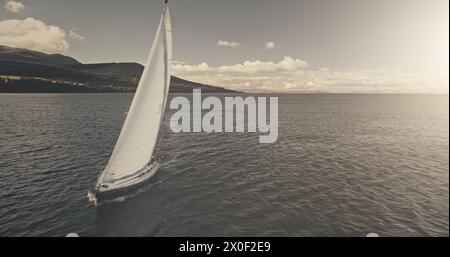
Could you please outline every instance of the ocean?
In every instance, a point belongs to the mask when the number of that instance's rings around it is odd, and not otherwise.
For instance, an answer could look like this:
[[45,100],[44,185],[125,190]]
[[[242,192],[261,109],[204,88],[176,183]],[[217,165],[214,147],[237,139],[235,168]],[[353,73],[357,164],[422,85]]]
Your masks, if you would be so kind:
[[87,193],[94,187],[98,174],[108,161],[132,98],[132,94],[0,94],[0,236],[53,236],[60,237],[73,232],[83,236],[364,236],[371,232],[383,236],[449,236],[449,95],[313,94],[279,94],[279,138],[275,144],[259,144],[259,133],[172,133],[168,122],[173,111],[166,112],[161,141],[157,149],[163,161],[160,171],[134,195],[127,195],[96,207],[87,201]]

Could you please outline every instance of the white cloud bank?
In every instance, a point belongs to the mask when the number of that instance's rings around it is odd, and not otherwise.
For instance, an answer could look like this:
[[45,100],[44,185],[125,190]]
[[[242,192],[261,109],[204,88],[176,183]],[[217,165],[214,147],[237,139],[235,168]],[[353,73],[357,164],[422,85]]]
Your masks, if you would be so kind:
[[85,40],[85,37],[81,35],[76,32],[77,29],[75,28],[71,30],[70,31],[68,36],[73,39],[78,40]]
[[231,42],[223,40],[219,40],[217,43],[217,46],[221,47],[236,48],[242,46],[242,44],[235,42]]
[[[67,34],[64,30],[57,26],[52,25],[48,25],[42,21],[31,17],[22,20],[14,19],[0,21],[0,44],[12,47],[25,48],[40,51],[47,53],[66,53],[70,47],[67,38]],[[76,33],[75,29],[69,32],[68,37],[78,40],[84,40],[84,37]]]
[[20,2],[11,0],[7,1],[6,1],[4,5],[4,9],[5,9],[10,12],[15,13],[19,13],[25,10],[25,5]]
[[311,92],[360,93],[448,93],[448,72],[405,71],[395,70],[370,70],[336,71],[325,68],[311,67],[306,61],[286,56],[278,62],[266,61],[246,61],[240,64],[212,67],[205,63],[197,65],[190,65],[183,63],[177,63],[173,65],[173,71],[175,75],[198,82],[249,92]]
[[265,43],[265,49],[269,50],[275,48],[275,43],[273,41],[269,41]]

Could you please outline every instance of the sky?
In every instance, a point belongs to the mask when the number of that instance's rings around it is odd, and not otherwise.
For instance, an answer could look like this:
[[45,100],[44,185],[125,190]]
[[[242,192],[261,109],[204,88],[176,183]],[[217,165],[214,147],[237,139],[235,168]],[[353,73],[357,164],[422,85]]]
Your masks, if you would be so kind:
[[[173,75],[198,82],[251,92],[325,92],[348,93],[448,93],[449,39],[449,0],[443,0],[221,0],[169,0],[172,15],[174,39],[174,56]],[[0,0],[0,44],[16,47],[22,47],[52,53],[60,53],[72,56],[84,63],[111,62],[136,62],[143,63],[149,50],[162,7],[162,1],[134,0],[17,0]]]

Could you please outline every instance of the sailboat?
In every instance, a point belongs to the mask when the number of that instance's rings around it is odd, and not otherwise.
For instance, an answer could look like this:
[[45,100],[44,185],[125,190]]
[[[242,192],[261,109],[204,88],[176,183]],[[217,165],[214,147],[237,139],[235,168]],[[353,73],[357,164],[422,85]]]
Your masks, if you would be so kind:
[[158,136],[166,105],[170,82],[170,76],[172,53],[172,34],[169,7],[166,0],[164,6],[154,40],[144,69],[125,121],[107,166],[103,169],[98,177],[93,196],[94,201],[96,202],[130,189],[134,188],[154,176],[160,166],[153,156],[157,142]]

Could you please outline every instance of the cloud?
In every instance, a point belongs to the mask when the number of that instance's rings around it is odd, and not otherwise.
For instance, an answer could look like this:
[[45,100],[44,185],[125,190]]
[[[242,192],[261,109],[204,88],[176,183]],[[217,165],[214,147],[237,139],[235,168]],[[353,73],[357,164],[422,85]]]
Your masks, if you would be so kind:
[[216,69],[220,72],[225,72],[244,73],[251,74],[271,72],[282,71],[293,71],[304,68],[308,66],[308,62],[298,59],[294,59],[290,57],[285,56],[280,62],[276,63],[269,61],[264,62],[259,60],[253,61],[245,61],[244,63],[230,66],[221,66]]
[[265,49],[269,49],[268,50],[275,48],[275,43],[273,41],[269,41],[265,43]]
[[213,67],[205,63],[194,65],[179,63],[173,65],[173,71],[175,75],[198,82],[249,92],[321,92],[344,93],[448,93],[449,75],[445,72],[428,72],[421,70],[362,70],[340,71],[318,67],[313,67],[303,60],[286,56],[278,62],[266,61],[246,61],[239,64]]
[[4,8],[10,12],[14,13],[18,13],[23,11],[24,9],[25,11],[25,5],[20,2],[11,0],[7,1],[6,1],[4,5]]
[[217,43],[217,46],[222,47],[236,48],[242,46],[242,44],[236,42],[232,42],[221,40],[220,39]]
[[280,62],[276,63],[269,61],[262,61],[258,60],[254,61],[246,61],[241,64],[232,65],[215,67],[211,67],[206,63],[202,63],[198,65],[190,65],[182,63],[180,64],[176,64],[173,66],[175,70],[187,72],[203,72],[230,73],[238,73],[253,74],[270,72],[283,71],[293,71],[304,68],[308,66],[307,62],[299,59],[295,59],[291,57],[285,56]]
[[50,53],[63,53],[69,50],[69,45],[66,39],[66,34],[64,30],[56,26],[46,24],[42,21],[30,17],[23,20],[14,19],[8,20],[0,21],[0,44],[6,45],[12,47],[28,48],[29,49]]
[[68,37],[76,40],[85,40],[85,37],[81,35],[80,35],[77,33],[76,32],[77,29],[75,28],[71,30],[70,31],[68,36],[70,36]]

